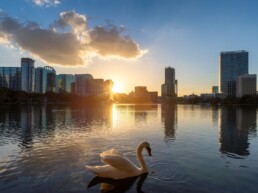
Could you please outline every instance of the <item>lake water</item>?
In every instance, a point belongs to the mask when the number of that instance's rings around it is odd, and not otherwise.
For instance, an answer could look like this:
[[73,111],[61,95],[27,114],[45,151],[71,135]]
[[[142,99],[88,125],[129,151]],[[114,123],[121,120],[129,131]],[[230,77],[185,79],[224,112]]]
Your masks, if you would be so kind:
[[[183,193],[188,192],[253,193],[258,191],[258,149],[257,126],[257,109],[252,107],[221,107],[182,105],[175,106],[157,105],[106,105],[77,107],[79,106],[55,106],[1,106],[0,119],[0,193],[61,192],[97,192],[110,190],[110,192],[155,192],[159,193],[172,192]],[[149,175],[136,179],[125,181],[110,182],[103,184],[98,184],[89,188],[86,187],[95,175],[84,169],[84,165],[97,165],[102,164],[99,155],[102,151],[115,148],[134,162],[138,164],[135,153],[138,143],[144,140],[148,141],[151,145],[153,157],[149,157],[145,150],[143,154],[149,168]]]

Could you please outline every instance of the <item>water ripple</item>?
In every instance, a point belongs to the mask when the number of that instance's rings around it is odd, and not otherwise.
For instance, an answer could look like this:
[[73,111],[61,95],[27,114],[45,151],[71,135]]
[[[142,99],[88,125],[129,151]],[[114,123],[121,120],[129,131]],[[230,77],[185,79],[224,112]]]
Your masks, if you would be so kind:
[[[240,122],[238,129],[232,121],[237,120],[233,117],[226,119],[222,118],[229,115],[236,116],[234,112],[225,114],[222,108],[221,124],[214,128],[209,118],[213,118],[212,122],[218,122],[218,111],[213,112],[212,108],[208,107],[204,109],[188,106],[168,107],[164,108],[160,105],[152,108],[142,106],[138,109],[133,105],[126,105],[115,108],[111,107],[46,107],[29,106],[0,111],[0,192],[85,192],[83,181],[89,180],[93,175],[84,169],[84,164],[95,165],[101,164],[99,154],[103,151],[113,148],[117,149],[135,163],[138,164],[135,151],[139,142],[145,140],[150,142],[153,152],[153,157],[149,157],[144,150],[143,155],[149,168],[149,177],[144,181],[143,190],[147,192],[208,192],[255,192],[258,187],[256,182],[258,174],[257,159],[258,161],[257,146],[256,127],[253,123],[251,128],[242,128]],[[245,111],[245,113],[237,113],[237,115],[248,115],[244,120],[253,122],[253,112]],[[250,132],[254,138],[249,139]],[[225,167],[225,160],[226,164],[231,167]],[[98,191],[93,188],[93,192]]]

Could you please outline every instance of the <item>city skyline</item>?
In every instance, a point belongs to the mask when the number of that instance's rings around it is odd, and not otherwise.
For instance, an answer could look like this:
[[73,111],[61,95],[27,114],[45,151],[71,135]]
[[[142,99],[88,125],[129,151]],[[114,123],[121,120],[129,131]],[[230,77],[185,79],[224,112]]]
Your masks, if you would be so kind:
[[[190,1],[179,2],[175,1],[164,1],[160,4],[156,1],[126,1],[122,2],[116,1],[72,1],[66,1],[18,0],[15,7],[9,2],[5,0],[0,2],[1,14],[0,30],[1,34],[0,43],[1,66],[16,67],[21,57],[31,57],[37,61],[37,66],[41,67],[49,65],[54,67],[58,74],[73,74],[88,73],[93,74],[97,78],[112,79],[117,87],[117,91],[128,93],[133,90],[136,85],[145,85],[151,90],[156,90],[161,94],[160,85],[164,83],[164,68],[170,66],[176,69],[176,77],[180,82],[178,89],[178,96],[194,93],[198,94],[210,92],[211,86],[219,84],[219,53],[223,51],[245,50],[249,51],[249,71],[253,74],[257,74],[258,48],[256,41],[256,36],[258,29],[255,25],[257,14],[258,3],[254,1],[242,2],[243,1],[223,2],[224,3],[200,1],[194,3]],[[24,45],[23,38],[3,27],[3,22],[7,18],[15,19],[23,30],[35,31],[39,25],[40,29],[49,30],[51,25],[56,24],[61,34],[70,30],[68,24],[73,29],[73,33],[86,32],[74,27],[81,27],[65,20],[69,15],[83,20],[86,19],[84,25],[91,31],[90,38],[94,39],[97,35],[114,30],[118,36],[114,36],[122,43],[127,39],[131,46],[121,52],[115,52],[113,47],[106,43],[110,51],[102,50],[103,46],[98,44],[97,39],[91,49],[96,50],[86,57],[85,65],[77,66],[61,64],[56,65],[52,62],[57,62],[60,55],[56,54],[57,58],[51,57],[47,51],[45,55],[36,49],[36,45]],[[77,57],[63,57],[67,62]],[[31,41],[32,36],[28,36],[27,41]],[[36,22],[34,26],[27,21]],[[14,39],[6,38],[9,34]],[[73,56],[69,52],[66,56]]]

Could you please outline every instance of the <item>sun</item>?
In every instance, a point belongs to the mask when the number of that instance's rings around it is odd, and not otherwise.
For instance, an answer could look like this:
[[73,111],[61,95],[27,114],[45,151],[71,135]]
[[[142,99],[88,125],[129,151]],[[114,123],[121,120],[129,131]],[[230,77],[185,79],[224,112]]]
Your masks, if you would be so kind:
[[114,84],[112,88],[113,93],[121,93],[122,91],[122,84],[120,83],[114,82]]

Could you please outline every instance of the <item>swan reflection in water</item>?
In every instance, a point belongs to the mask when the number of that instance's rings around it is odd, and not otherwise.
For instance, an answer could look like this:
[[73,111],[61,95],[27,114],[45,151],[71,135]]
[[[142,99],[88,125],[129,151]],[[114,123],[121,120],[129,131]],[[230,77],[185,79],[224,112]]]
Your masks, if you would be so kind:
[[136,181],[137,181],[136,188],[137,192],[140,193],[144,193],[141,189],[144,182],[148,175],[148,173],[144,173],[139,176],[127,178],[125,179],[116,180],[109,178],[104,178],[96,176],[90,181],[87,187],[88,188],[92,187],[98,184],[100,184],[100,192],[103,193],[117,193],[117,192],[121,193],[125,192],[130,189],[135,182]]

